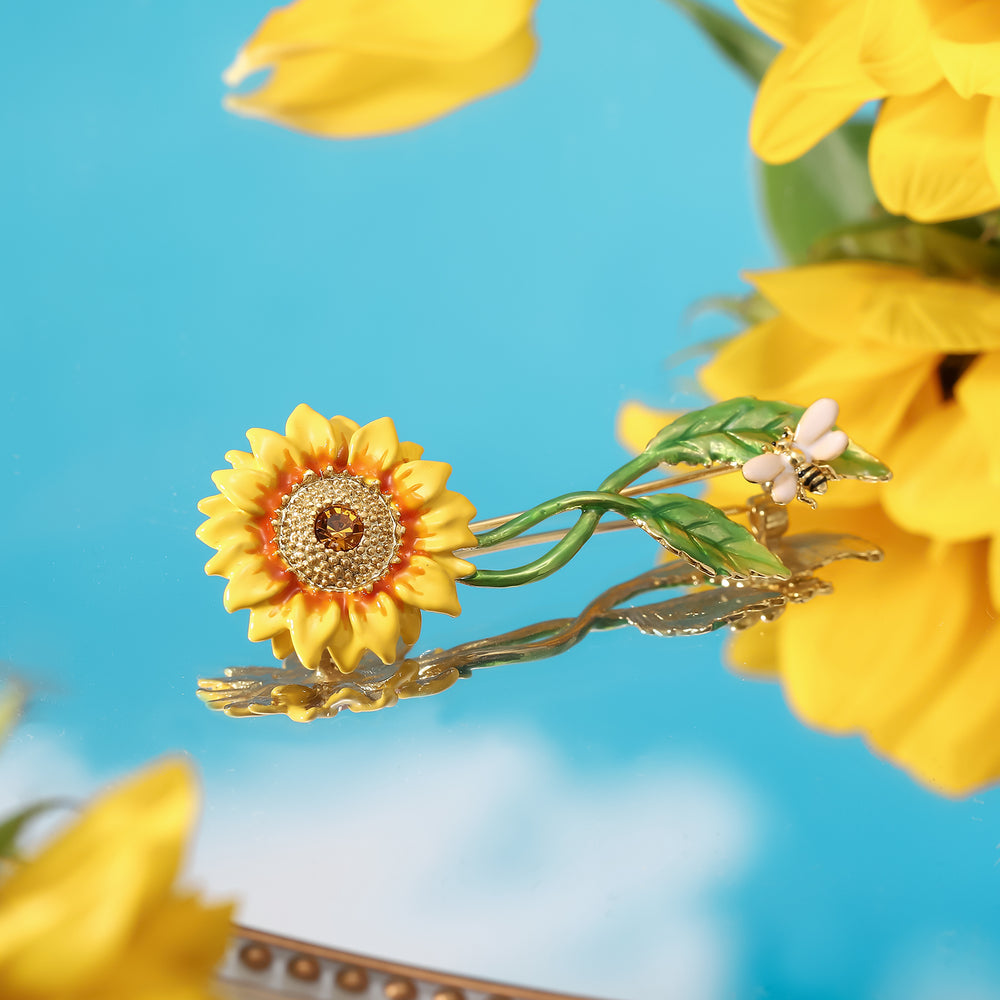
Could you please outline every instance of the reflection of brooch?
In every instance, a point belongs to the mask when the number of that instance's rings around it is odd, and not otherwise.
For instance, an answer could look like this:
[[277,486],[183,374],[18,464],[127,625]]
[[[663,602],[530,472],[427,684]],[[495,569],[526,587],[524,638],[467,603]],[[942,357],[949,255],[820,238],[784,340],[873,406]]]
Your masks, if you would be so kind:
[[[205,571],[229,578],[223,600],[228,610],[250,609],[249,639],[269,641],[282,666],[227,669],[224,679],[201,681],[200,697],[231,715],[286,714],[303,721],[349,708],[360,712],[443,689],[476,667],[541,658],[568,648],[591,630],[630,625],[657,635],[694,634],[771,619],[791,604],[831,589],[812,572],[839,557],[879,559],[879,549],[847,536],[813,535],[784,538],[787,519],[781,505],[797,496],[812,505],[833,479],[886,480],[890,470],[833,427],[838,411],[833,400],[820,400],[806,410],[783,403],[740,398],[681,416],[661,430],[643,452],[606,478],[596,490],[564,494],[516,515],[469,524],[476,511],[464,497],[446,488],[450,466],[422,459],[420,446],[399,440],[388,417],[361,427],[344,417],[325,418],[303,404],[290,415],[284,435],[257,429],[247,432],[253,453],[234,451],[225,456],[233,468],[213,474],[220,492],[198,505],[207,516],[197,535],[217,550]],[[530,583],[563,568],[594,534],[638,525],[678,559],[603,593],[576,618],[555,620],[408,659],[420,632],[421,610],[459,614],[456,584],[502,588]],[[768,493],[742,507],[724,510],[669,489],[742,468],[747,480],[763,484]],[[537,543],[550,545],[540,557],[507,569],[479,569],[468,558]],[[642,593],[683,587],[682,595],[656,604],[621,607]],[[569,530],[532,532],[542,521],[572,510],[580,514]],[[668,478],[636,483],[660,466],[697,466]],[[732,518],[746,515],[748,527]]]

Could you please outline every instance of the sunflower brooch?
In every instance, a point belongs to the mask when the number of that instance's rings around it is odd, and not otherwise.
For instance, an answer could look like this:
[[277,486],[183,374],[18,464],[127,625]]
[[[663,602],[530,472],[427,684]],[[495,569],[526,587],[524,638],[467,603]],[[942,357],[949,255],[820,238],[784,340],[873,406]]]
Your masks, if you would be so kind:
[[[797,499],[811,505],[838,479],[884,482],[891,472],[834,426],[839,412],[833,399],[819,400],[807,408],[743,397],[680,416],[662,429],[640,454],[607,477],[595,490],[563,494],[519,513],[472,523],[476,510],[464,496],[447,488],[450,465],[423,459],[421,446],[398,438],[392,419],[385,417],[362,426],[343,416],[327,419],[303,403],[292,412],[282,434],[260,428],[247,431],[251,452],[227,452],[229,468],[212,474],[219,492],[198,504],[207,518],[197,536],[216,550],[205,571],[229,579],[222,599],[228,611],[249,610],[249,639],[269,642],[280,665],[228,668],[223,678],[201,680],[199,694],[209,706],[235,716],[285,714],[299,721],[385,707],[398,699],[439,692],[478,667],[545,658],[570,647],[590,631],[630,625],[649,635],[688,635],[771,620],[791,605],[832,590],[814,571],[839,558],[880,559],[878,546],[847,535],[786,536],[785,504]],[[577,615],[518,628],[508,633],[409,656],[420,635],[422,611],[460,614],[456,585],[504,587],[531,583],[563,568],[594,534],[635,526],[645,530],[673,558],[651,570],[608,589]],[[672,489],[738,469],[764,492],[725,510]],[[473,557],[529,545],[547,545],[544,554],[507,569],[477,569]],[[569,530],[533,532],[542,521],[566,512],[579,512]],[[635,603],[637,598],[668,588],[674,596],[654,603]],[[641,481],[667,466],[672,475]]]

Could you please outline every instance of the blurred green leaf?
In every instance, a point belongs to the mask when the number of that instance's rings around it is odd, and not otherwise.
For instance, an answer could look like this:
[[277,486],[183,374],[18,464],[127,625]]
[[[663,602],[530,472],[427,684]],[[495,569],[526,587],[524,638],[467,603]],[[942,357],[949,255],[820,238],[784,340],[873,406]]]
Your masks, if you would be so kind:
[[25,827],[33,820],[44,813],[53,809],[65,807],[68,803],[62,800],[46,800],[35,804],[0,822],[0,859],[11,860],[18,860],[17,842]]
[[851,122],[826,137],[799,159],[785,164],[760,164],[760,183],[763,205],[769,227],[783,255],[790,263],[799,264],[811,259],[810,250],[820,238],[849,225],[870,221],[878,212],[887,218],[880,208],[869,177],[867,156],[872,124]]
[[707,36],[724,57],[755,85],[759,83],[778,50],[777,46],[742,19],[736,19],[699,0],[664,0],[669,4],[687,15]]
[[[664,464],[710,465],[715,464],[742,465],[778,438],[786,427],[795,428],[804,408],[779,401],[758,400],[752,397],[740,397],[685,414],[662,429],[647,446],[644,453]],[[828,464],[842,477],[884,482],[892,477],[886,466],[852,441],[842,456]]]
[[754,537],[748,529],[731,520],[717,508],[701,500],[678,494],[664,494],[643,499],[642,505],[648,513],[637,519],[644,529],[665,547],[710,576],[724,576],[738,579],[755,576],[787,578],[790,573],[777,557]]

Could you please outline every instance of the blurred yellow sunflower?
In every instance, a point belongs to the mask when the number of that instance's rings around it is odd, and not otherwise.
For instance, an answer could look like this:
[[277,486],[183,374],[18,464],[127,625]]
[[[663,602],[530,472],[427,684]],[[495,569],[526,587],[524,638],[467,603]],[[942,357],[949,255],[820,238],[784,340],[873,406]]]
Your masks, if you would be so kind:
[[256,428],[246,432],[253,453],[230,451],[225,458],[234,468],[212,474],[220,493],[202,501],[198,508],[210,518],[198,528],[198,538],[219,551],[206,563],[206,572],[229,578],[223,599],[227,610],[250,609],[249,639],[271,640],[274,654],[282,660],[294,651],[305,667],[319,668],[326,657],[342,672],[352,672],[367,649],[389,664],[397,660],[399,640],[410,647],[420,634],[420,609],[457,615],[460,611],[454,580],[471,574],[475,567],[451,554],[458,548],[477,544],[468,526],[476,511],[465,497],[446,488],[450,465],[421,459],[422,449],[411,442],[399,442],[392,420],[385,417],[361,427],[341,415],[328,420],[302,403],[288,418],[284,435]]
[[173,888],[197,806],[196,783],[187,764],[174,760],[156,764],[99,797],[76,821],[35,856],[12,868],[0,882],[0,995],[6,1000],[204,1000],[216,996],[209,986],[213,971],[223,954],[230,931],[231,906],[206,907],[195,894],[177,893]]
[[[798,607],[775,623],[735,635],[728,649],[729,660],[741,671],[780,678],[792,707],[805,722],[832,733],[862,732],[873,747],[938,792],[963,795],[1000,777],[1000,672],[1000,620],[1000,440],[994,430],[1000,421],[1000,292],[962,281],[927,277],[915,269],[882,263],[837,262],[753,275],[751,280],[779,314],[728,342],[700,373],[704,387],[717,398],[748,394],[806,403],[825,394],[840,400],[843,426],[894,469],[894,481],[878,490],[850,482],[838,483],[823,497],[818,511],[792,510],[792,530],[846,531],[876,541],[887,553],[880,567],[835,564],[827,569],[837,595]],[[669,416],[633,403],[623,409],[618,427],[624,442],[640,449]],[[721,505],[744,501],[751,487],[735,476],[712,482],[707,499]]]
[[235,87],[256,71],[270,69],[269,76],[255,91],[227,96],[225,104],[230,111],[327,137],[350,138],[395,132],[419,126],[518,82],[530,69],[538,46],[530,22],[535,0],[299,0],[270,13],[224,75],[225,83]]
[[878,198],[889,211],[923,221],[942,221],[986,212],[1000,204],[1000,5],[980,0],[736,0],[747,17],[784,47],[765,75],[759,90],[751,127],[751,144],[760,157],[775,164],[796,159],[868,101],[883,99],[870,147],[870,170]]

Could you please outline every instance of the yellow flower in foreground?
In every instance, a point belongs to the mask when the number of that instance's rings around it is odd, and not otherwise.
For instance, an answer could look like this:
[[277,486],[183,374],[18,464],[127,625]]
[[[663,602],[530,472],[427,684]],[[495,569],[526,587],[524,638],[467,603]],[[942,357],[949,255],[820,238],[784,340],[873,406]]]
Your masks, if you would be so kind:
[[249,639],[271,640],[274,654],[282,660],[294,651],[306,667],[319,668],[326,654],[339,671],[352,672],[367,649],[387,664],[396,661],[399,640],[410,647],[420,635],[421,609],[457,615],[460,611],[454,580],[473,573],[475,566],[452,555],[454,549],[476,544],[468,525],[476,510],[465,497],[445,488],[451,469],[446,463],[419,460],[423,449],[410,442],[399,442],[392,420],[384,417],[362,427],[342,416],[327,419],[302,403],[288,418],[284,436],[261,428],[247,431],[253,454],[234,451],[225,456],[233,468],[212,475],[220,494],[203,500],[198,508],[210,518],[196,532],[201,540],[220,551],[206,564],[206,572],[230,579],[223,600],[228,611],[250,608]]
[[251,93],[228,96],[225,106],[232,111],[327,137],[350,138],[395,132],[419,126],[520,81],[532,66],[537,46],[530,19],[535,0],[300,0],[272,11],[223,76],[226,83],[234,87],[259,70],[271,70],[263,84]]
[[769,162],[786,162],[801,155],[870,100],[885,99],[876,124],[870,150],[870,170],[877,195],[887,210],[923,221],[939,221],[982,213],[1000,204],[1000,5],[982,0],[736,0],[747,17],[784,46],[760,85],[751,128],[751,141],[756,153]]
[[0,995],[6,1000],[204,1000],[214,995],[208,985],[216,964],[221,959],[230,929],[230,906],[205,907],[195,895],[177,893],[172,889],[195,814],[197,797],[194,779],[187,765],[175,760],[157,764],[96,799],[72,825],[35,856],[0,881]]
[[[841,425],[894,469],[894,480],[886,486],[834,483],[815,513],[796,504],[791,511],[792,531],[845,531],[874,541],[886,550],[885,562],[876,566],[841,562],[825,569],[837,593],[788,610],[776,623],[737,634],[729,648],[729,660],[742,672],[779,677],[792,707],[805,722],[832,733],[861,732],[874,748],[939,792],[961,795],[1000,778],[1000,618],[1000,437],[1000,292],[960,281],[929,278],[910,268],[866,262],[839,262],[754,275],[751,280],[780,313],[727,343],[700,374],[706,389],[719,398],[748,394],[805,404],[828,394],[841,402]],[[665,421],[665,415],[630,403],[621,414],[620,432],[627,444],[639,450]],[[722,506],[744,500],[753,488],[736,475],[712,481],[707,499]]]

